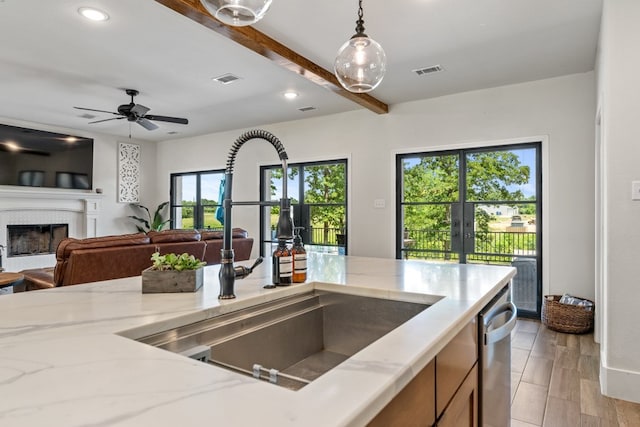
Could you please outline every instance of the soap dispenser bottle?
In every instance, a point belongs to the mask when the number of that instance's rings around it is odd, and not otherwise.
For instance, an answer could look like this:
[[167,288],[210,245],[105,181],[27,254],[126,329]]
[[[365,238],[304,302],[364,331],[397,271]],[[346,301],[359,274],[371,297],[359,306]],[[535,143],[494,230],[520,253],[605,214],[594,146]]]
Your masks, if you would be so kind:
[[304,227],[295,227],[295,235],[293,241],[293,246],[291,251],[293,259],[293,274],[292,278],[294,283],[302,283],[306,281],[307,275],[307,254],[301,239],[300,232]]
[[278,246],[273,254],[272,260],[273,264],[272,269],[272,283],[279,286],[287,286],[292,283],[293,267],[293,261],[290,249],[287,247],[285,239],[278,239]]

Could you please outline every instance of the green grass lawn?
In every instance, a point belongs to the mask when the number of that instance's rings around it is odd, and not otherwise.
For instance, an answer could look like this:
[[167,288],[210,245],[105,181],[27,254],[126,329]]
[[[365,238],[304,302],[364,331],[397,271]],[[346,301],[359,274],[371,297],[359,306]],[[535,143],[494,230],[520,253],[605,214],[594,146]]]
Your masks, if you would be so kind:
[[[204,212],[204,227],[217,228],[222,228],[223,226],[215,217],[215,212],[208,213],[210,212]],[[194,227],[194,218],[182,218],[182,228],[189,229]]]

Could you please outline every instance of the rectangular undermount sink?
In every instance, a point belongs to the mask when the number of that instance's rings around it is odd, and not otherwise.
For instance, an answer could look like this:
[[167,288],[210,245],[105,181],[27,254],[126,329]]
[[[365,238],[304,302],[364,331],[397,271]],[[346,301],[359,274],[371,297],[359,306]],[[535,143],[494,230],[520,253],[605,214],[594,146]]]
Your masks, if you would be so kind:
[[427,308],[429,304],[382,299],[334,292],[315,290],[309,292],[254,306],[142,338],[138,341],[275,383],[294,390],[301,388]]

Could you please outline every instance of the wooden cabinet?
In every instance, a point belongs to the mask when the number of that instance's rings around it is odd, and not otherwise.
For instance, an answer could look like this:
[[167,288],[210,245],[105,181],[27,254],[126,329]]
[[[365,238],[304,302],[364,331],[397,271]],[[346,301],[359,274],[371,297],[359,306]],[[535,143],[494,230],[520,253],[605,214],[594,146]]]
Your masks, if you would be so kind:
[[478,395],[478,383],[477,362],[478,358],[477,339],[477,325],[475,317],[442,350],[379,414],[367,425],[371,427],[429,427],[434,426],[477,427]]
[[478,423],[478,396],[479,390],[478,385],[478,381],[477,362],[468,374],[466,378],[438,420],[437,427],[477,427]]
[[478,334],[477,325],[477,320],[474,318],[448,343],[436,357],[436,400],[437,416],[439,417],[447,406],[471,369],[478,359],[478,351],[477,338]]
[[434,425],[435,421],[435,361],[432,360],[377,416],[367,425],[371,427],[430,427]]

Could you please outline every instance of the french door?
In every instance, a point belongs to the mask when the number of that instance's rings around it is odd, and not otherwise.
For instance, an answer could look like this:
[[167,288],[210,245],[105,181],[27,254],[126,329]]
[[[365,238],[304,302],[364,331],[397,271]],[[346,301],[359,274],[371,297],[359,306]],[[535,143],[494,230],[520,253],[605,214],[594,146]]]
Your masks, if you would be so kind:
[[[298,229],[307,251],[347,255],[347,159],[288,164],[287,179],[288,196],[291,200],[293,223]],[[284,177],[281,166],[261,166],[261,201],[276,202],[281,198]],[[261,209],[261,255],[270,255],[277,244],[275,237],[275,228],[279,212],[279,206],[266,206]]]
[[461,263],[476,263],[514,266],[519,271],[513,282],[513,298],[522,316],[539,317],[541,301],[541,240],[542,232],[540,142],[522,144],[437,152],[402,154],[396,157],[397,185],[397,209],[396,256],[400,259],[419,259]]

